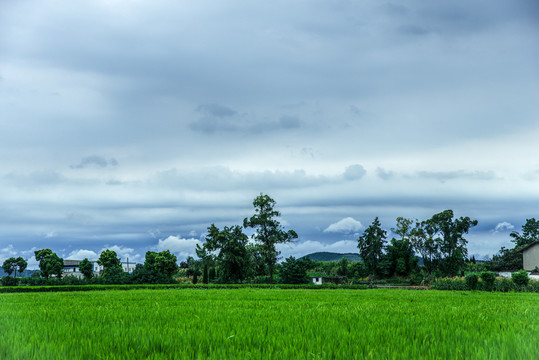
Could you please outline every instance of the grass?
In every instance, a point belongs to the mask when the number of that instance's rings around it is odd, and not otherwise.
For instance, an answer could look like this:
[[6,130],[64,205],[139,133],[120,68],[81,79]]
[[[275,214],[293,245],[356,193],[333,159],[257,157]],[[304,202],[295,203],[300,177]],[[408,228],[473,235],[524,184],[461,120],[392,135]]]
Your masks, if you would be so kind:
[[298,359],[401,359],[418,358],[441,359],[533,359],[539,355],[536,336],[539,332],[539,295],[530,293],[507,293],[389,290],[342,290],[214,289],[168,289],[164,290],[98,291],[51,293],[24,293],[0,294],[0,359]]

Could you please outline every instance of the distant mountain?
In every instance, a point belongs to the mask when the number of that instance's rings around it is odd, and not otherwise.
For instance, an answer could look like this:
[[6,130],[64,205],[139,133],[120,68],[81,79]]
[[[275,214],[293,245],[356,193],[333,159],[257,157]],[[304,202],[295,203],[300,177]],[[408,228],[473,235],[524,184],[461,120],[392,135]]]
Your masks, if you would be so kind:
[[343,253],[323,252],[316,252],[304,256],[301,258],[309,258],[314,261],[340,261],[343,257],[347,259],[352,262],[360,261],[360,256],[356,253]]

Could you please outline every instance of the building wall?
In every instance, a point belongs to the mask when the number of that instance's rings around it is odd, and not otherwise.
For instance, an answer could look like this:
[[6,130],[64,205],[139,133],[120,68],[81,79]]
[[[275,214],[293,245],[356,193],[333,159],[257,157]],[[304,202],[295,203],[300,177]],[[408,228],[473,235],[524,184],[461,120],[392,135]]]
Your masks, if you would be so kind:
[[535,269],[535,267],[539,267],[539,244],[536,244],[523,252],[523,266],[525,270],[531,271]]

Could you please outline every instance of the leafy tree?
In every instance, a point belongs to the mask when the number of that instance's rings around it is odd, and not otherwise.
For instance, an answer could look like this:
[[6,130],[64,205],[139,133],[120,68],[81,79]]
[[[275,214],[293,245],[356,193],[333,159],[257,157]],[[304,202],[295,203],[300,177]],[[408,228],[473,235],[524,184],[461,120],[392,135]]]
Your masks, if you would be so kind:
[[401,217],[396,218],[397,226],[391,229],[394,233],[401,237],[398,239],[392,238],[389,245],[386,248],[386,256],[384,257],[387,261],[388,266],[386,270],[386,275],[389,276],[395,275],[406,276],[416,269],[417,265],[417,260],[410,237],[413,230],[414,221]]
[[346,277],[348,274],[348,269],[349,261],[347,258],[343,257],[339,262],[339,266],[337,271],[337,275]]
[[99,265],[103,266],[103,276],[105,277],[118,273],[117,269],[123,271],[121,264],[120,258],[118,258],[116,252],[112,250],[107,249],[102,251],[97,261]]
[[165,251],[157,252],[148,251],[145,256],[145,260],[144,267],[148,270],[157,274],[167,277],[171,277],[177,272],[178,268],[177,261],[177,257],[168,250]]
[[309,279],[307,275],[307,264],[303,260],[297,259],[291,256],[284,261],[281,265],[279,274],[281,283],[288,284],[299,284],[308,283]]
[[5,260],[2,266],[3,270],[10,276],[16,268],[16,259],[13,257],[12,257]]
[[374,275],[377,272],[378,264],[382,256],[382,250],[383,250],[387,232],[381,228],[381,225],[377,216],[372,224],[365,230],[358,240],[359,255],[363,260],[370,274]]
[[263,257],[262,252],[262,244],[248,244],[246,247],[249,258],[250,268],[250,276],[262,276],[266,274],[266,264]]
[[17,266],[19,274],[22,274],[27,267],[28,263],[27,262],[24,258],[20,257],[16,258]]
[[421,255],[423,261],[423,265],[426,271],[430,274],[436,270],[441,257],[438,244],[435,240],[435,230],[433,227],[429,226],[424,222],[417,222],[414,228],[410,232],[410,241],[414,250]]
[[523,257],[521,252],[516,248],[508,249],[502,246],[498,253],[493,256],[490,262],[490,269],[497,271],[511,271],[521,269],[523,268]]
[[21,257],[15,258],[16,257],[12,257],[5,260],[2,266],[3,270],[10,276],[14,271],[15,273],[15,277],[17,277],[17,271],[21,273],[25,270],[27,266],[27,262]]
[[228,283],[240,282],[246,279],[249,269],[249,255],[246,246],[249,238],[243,232],[241,226],[224,227],[222,231],[213,224],[208,227],[208,234],[205,242],[201,248],[197,243],[197,255],[207,259],[209,252],[217,252],[215,260],[219,270],[219,282]]
[[194,276],[195,273],[198,273],[199,262],[194,259],[193,257],[189,256],[188,256],[185,261],[180,262],[180,268],[182,268],[187,269],[186,274],[188,276]]
[[270,196],[261,194],[254,199],[253,204],[256,214],[249,218],[245,218],[243,224],[244,228],[250,227],[256,230],[253,239],[261,244],[260,251],[269,271],[270,283],[273,283],[273,278],[275,266],[280,252],[276,250],[275,245],[279,243],[286,243],[298,237],[296,232],[292,230],[284,231],[276,218],[280,216],[280,212],[273,209],[276,203]]
[[512,241],[517,249],[524,247],[534,242],[539,240],[539,221],[535,220],[535,218],[526,219],[526,223],[522,226],[522,233],[517,232],[513,232],[509,235],[512,237]]
[[39,261],[40,273],[44,278],[48,279],[52,275],[56,275],[57,279],[62,277],[64,264],[63,259],[61,258],[55,253],[50,249],[42,249],[34,252],[36,260]]
[[80,262],[79,267],[80,271],[83,275],[85,279],[89,279],[93,277],[93,264],[86,258]]
[[523,268],[523,257],[520,251],[522,248],[538,240],[539,240],[539,221],[535,220],[535,218],[526,219],[526,223],[523,225],[520,233],[515,231],[510,234],[511,240],[515,245],[514,248],[510,249],[502,247],[497,254],[494,255],[491,261],[491,266],[492,270],[500,271],[507,270],[517,270]]
[[441,269],[446,275],[457,275],[460,269],[464,264],[467,253],[467,241],[464,237],[464,234],[467,234],[470,228],[477,225],[478,220],[472,220],[468,217],[461,217],[453,220],[454,214],[452,210],[446,210],[435,215],[430,219],[426,220],[425,224],[429,232],[438,235],[434,240],[438,243],[438,247],[442,258],[440,263]]

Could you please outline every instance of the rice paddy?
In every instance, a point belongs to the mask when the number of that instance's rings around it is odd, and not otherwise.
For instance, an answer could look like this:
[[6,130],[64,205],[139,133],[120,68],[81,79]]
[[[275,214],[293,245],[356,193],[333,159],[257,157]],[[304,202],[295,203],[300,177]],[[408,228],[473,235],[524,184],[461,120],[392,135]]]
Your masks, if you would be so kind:
[[539,295],[532,293],[507,293],[389,290],[306,290],[246,289],[219,290],[186,289],[36,293],[0,294],[0,359],[395,359],[426,358],[433,359],[531,359],[539,357]]

